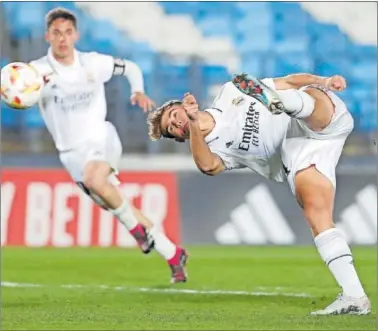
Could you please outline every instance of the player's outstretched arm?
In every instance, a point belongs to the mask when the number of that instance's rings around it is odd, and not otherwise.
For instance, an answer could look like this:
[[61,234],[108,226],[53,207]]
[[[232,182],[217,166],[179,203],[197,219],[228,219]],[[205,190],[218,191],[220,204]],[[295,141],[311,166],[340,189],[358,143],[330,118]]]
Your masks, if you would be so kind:
[[218,174],[225,170],[225,166],[223,162],[219,156],[211,152],[204,138],[199,124],[198,115],[198,105],[194,97],[187,93],[183,100],[183,106],[187,114],[189,119],[190,139],[190,144],[193,158],[199,170],[204,174],[213,176]]
[[330,77],[323,77],[310,74],[293,74],[287,76],[273,79],[275,86],[276,90],[294,89],[298,89],[304,86],[316,84],[321,85],[330,89],[334,91],[341,91],[346,88],[346,81],[341,75],[337,75]]
[[102,82],[106,83],[114,76],[123,76],[127,78],[130,84],[131,90],[131,100],[132,104],[136,104],[141,107],[145,111],[150,111],[155,106],[153,101],[145,94],[144,87],[144,81],[142,72],[139,66],[134,62],[129,60],[117,58],[107,55],[94,52],[89,53],[84,53],[84,60],[89,61],[90,65],[97,74]]
[[139,105],[146,112],[152,110],[155,105],[153,101],[144,93],[144,84],[143,75],[141,70],[139,66],[134,62],[129,60],[119,59],[114,59],[114,75],[122,75],[126,77],[129,81],[131,88],[132,95],[131,98],[131,103],[134,105]]

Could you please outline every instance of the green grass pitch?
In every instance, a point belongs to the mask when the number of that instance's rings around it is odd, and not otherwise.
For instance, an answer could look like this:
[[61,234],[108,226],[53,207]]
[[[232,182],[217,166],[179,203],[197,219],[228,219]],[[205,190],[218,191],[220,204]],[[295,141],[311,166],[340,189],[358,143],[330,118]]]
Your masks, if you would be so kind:
[[[188,265],[189,283],[169,286],[169,270],[165,262],[155,253],[145,256],[135,249],[108,248],[46,249],[2,248],[2,330],[252,330],[376,330],[376,289],[377,277],[375,248],[353,247],[356,267],[366,290],[372,301],[374,311],[368,316],[337,316],[319,317],[307,316],[311,310],[322,308],[334,300],[340,289],[313,247],[189,247],[190,257]],[[18,287],[36,283],[39,287]]]

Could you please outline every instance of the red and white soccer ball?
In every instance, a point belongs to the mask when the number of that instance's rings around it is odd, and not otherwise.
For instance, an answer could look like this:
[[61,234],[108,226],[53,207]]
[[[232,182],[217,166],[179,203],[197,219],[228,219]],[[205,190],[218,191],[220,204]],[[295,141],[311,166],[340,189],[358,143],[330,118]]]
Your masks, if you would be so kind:
[[26,109],[32,107],[39,101],[44,84],[44,80],[33,67],[26,63],[19,62],[15,62],[9,64],[2,68],[1,73],[1,99],[10,107],[14,109]]

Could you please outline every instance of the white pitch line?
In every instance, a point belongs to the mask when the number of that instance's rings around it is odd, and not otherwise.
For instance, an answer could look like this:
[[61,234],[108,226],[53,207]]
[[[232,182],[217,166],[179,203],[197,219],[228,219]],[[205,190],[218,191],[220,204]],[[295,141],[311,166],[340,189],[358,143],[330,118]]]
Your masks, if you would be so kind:
[[[71,289],[85,288],[92,289],[100,289],[122,291],[134,292],[161,293],[178,293],[187,294],[218,295],[228,295],[251,296],[275,296],[298,297],[312,297],[310,294],[304,293],[271,292],[261,291],[254,291],[232,290],[207,290],[185,289],[169,288],[163,289],[140,287],[142,288],[134,287],[117,286],[99,285],[92,285],[70,284],[57,285],[62,288]],[[38,284],[19,283],[13,282],[1,282],[1,287],[25,288],[38,287],[47,287],[46,285]]]

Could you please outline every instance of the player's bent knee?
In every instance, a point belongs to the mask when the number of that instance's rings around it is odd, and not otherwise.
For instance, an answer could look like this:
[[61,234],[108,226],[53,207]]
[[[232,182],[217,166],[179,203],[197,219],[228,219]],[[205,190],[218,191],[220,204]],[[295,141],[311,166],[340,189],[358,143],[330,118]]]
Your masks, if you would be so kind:
[[86,168],[84,172],[84,181],[83,179],[84,184],[89,190],[97,192],[100,191],[103,186],[107,184],[109,173],[110,175],[110,169],[109,165],[103,162],[91,161]]
[[96,192],[100,191],[102,187],[106,184],[107,180],[107,176],[102,176],[101,172],[96,171],[92,171],[86,174],[85,173],[84,179],[83,181],[85,186],[91,191],[95,191]]

